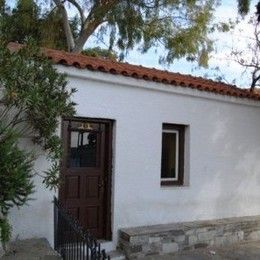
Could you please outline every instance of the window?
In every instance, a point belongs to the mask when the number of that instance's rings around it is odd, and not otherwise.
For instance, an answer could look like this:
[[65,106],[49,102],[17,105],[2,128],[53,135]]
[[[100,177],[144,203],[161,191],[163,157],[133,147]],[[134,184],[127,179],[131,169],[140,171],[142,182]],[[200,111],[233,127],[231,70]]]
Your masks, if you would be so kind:
[[183,185],[184,163],[184,147],[185,127],[184,125],[168,124],[163,124],[162,137],[162,148],[161,171],[161,185]]
[[96,159],[97,153],[97,147],[98,133],[92,132],[88,132],[80,130],[81,131],[71,131],[71,135],[70,154],[70,167],[96,167],[97,157]]
[[68,144],[68,157],[67,166],[71,168],[99,167],[100,157],[99,155],[100,151],[100,143],[102,128],[102,124],[85,122],[81,121],[69,121],[68,130],[69,137]]

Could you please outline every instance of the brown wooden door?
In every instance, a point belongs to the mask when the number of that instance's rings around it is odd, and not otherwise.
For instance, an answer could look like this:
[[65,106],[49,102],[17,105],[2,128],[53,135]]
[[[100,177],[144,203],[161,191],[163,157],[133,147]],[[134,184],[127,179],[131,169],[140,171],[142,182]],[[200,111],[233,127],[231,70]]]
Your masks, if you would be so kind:
[[64,159],[62,165],[62,177],[63,181],[59,195],[61,202],[69,212],[72,215],[78,219],[81,225],[97,238],[108,238],[110,231],[110,197],[111,181],[110,174],[111,155],[110,151],[111,143],[111,123],[104,121],[98,121],[79,119],[63,120]]

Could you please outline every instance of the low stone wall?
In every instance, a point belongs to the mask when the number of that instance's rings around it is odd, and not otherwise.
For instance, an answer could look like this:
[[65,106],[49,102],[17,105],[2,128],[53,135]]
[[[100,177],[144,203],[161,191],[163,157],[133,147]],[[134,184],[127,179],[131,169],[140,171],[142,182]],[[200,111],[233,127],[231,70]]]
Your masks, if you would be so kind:
[[189,249],[193,249],[202,247],[228,245],[241,241],[250,240],[260,240],[260,216],[252,216],[248,217],[230,218],[217,220],[203,221],[188,222],[168,224],[148,226],[122,229],[121,228],[119,236],[119,246],[125,253],[128,259],[143,257],[149,255],[160,255]]

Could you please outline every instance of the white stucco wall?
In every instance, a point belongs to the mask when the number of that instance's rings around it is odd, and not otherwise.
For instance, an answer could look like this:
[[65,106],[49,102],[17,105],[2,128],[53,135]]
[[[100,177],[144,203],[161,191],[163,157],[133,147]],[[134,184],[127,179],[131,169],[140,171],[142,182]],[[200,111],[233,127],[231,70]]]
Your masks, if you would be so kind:
[[[181,88],[119,76],[59,66],[60,70],[72,74],[69,78],[69,86],[78,88],[73,100],[77,103],[77,116],[111,119],[115,120],[114,129],[112,206],[113,244],[117,243],[118,228],[173,222],[260,214],[260,206],[259,202],[260,194],[260,102],[246,100],[202,92],[196,90]],[[161,139],[162,123],[184,124],[189,126],[187,136],[185,174],[189,179],[189,184],[183,187],[160,187],[161,150]],[[12,217],[17,233],[24,237],[37,236],[45,236],[52,240],[51,234],[53,222],[51,200],[54,195],[39,188],[36,194],[37,201],[32,202],[30,208],[25,208],[20,211],[15,211]],[[38,167],[45,167],[41,160]]]

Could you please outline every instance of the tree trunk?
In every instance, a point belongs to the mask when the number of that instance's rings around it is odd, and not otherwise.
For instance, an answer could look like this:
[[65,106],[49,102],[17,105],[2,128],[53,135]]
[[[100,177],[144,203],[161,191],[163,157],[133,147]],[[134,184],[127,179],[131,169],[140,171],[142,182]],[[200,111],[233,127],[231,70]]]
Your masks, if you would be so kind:
[[84,30],[83,29],[79,37],[76,41],[74,48],[72,50],[73,53],[80,53],[83,49],[84,45],[89,38],[94,32],[99,25],[102,24],[102,21],[95,21],[91,23],[85,23]]
[[59,1],[61,0],[54,0],[54,1],[56,5],[59,9],[61,13],[63,22],[63,26],[66,38],[68,50],[69,52],[72,51],[75,46],[74,38],[73,37],[69,23],[69,20],[67,12],[65,6],[64,8],[64,4]]
[[94,32],[100,24],[101,25],[104,21],[104,19],[106,15],[119,1],[120,0],[106,0],[102,1],[102,0],[96,5],[94,5],[87,18],[85,21],[79,37],[76,41],[73,50],[72,48],[72,52],[76,53],[80,53],[83,49],[84,45],[89,38]]
[[256,85],[260,79],[260,76],[256,77],[253,77],[250,89],[252,92],[256,87]]

